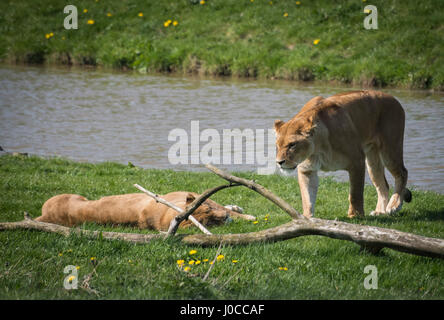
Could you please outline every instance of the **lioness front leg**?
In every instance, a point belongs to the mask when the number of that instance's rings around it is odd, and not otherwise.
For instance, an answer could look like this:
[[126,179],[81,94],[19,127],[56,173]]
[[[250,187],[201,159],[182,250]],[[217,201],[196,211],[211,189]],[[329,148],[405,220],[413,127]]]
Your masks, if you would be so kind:
[[358,165],[348,170],[350,183],[349,203],[348,217],[353,218],[357,216],[364,217],[364,203],[363,196],[364,188],[365,170],[364,161],[361,162],[363,163]]
[[303,215],[308,218],[314,216],[315,205],[318,187],[319,182],[318,179],[317,171],[303,171],[298,168],[298,180],[300,188],[302,200],[303,210]]

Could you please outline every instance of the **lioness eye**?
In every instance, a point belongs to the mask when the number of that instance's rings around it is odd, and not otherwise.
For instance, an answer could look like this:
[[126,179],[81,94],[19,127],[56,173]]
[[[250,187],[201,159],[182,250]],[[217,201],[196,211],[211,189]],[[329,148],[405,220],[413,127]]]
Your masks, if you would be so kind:
[[289,143],[287,146],[287,148],[290,148],[288,149],[293,148],[297,145],[297,142],[291,142],[293,143]]

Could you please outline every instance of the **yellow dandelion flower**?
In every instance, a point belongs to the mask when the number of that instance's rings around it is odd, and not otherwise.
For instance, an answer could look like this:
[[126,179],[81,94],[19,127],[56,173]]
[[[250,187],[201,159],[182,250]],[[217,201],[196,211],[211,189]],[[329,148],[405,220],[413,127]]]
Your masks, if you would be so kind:
[[164,27],[168,27],[169,25],[169,23],[168,22],[164,22]]
[[197,252],[197,250],[190,250],[189,253],[191,255],[198,253]]
[[268,3],[271,5],[274,3],[271,1]]
[[317,45],[320,41],[320,39],[315,39],[313,42],[314,45]]
[[286,267],[279,267],[279,270],[288,271],[288,268]]
[[210,265],[214,264],[214,261],[212,261],[209,263]]
[[79,270],[80,268],[80,266],[76,266],[76,269]]
[[371,10],[369,9],[365,9],[364,12],[365,13],[369,14],[370,12],[371,14]]
[[68,280],[70,282],[74,281],[76,277],[72,275],[72,276],[69,277]]
[[250,0],[250,2],[254,2],[254,0]]
[[302,3],[300,1],[296,1],[296,5],[300,5]]
[[91,19],[87,21],[87,24],[92,25],[96,22],[95,21]]
[[192,268],[188,267],[185,267],[183,270],[186,272],[187,272]]
[[257,219],[256,221],[253,221],[253,224],[257,224],[258,223]]
[[192,265],[196,262],[194,260],[190,260],[189,263],[189,265]]
[[51,37],[50,34],[45,34],[45,38],[48,39]]
[[204,2],[206,1],[202,0],[200,2],[201,5],[204,5],[206,3]]
[[177,26],[178,24],[177,20],[176,22],[175,20],[173,23],[173,26]]
[[84,8],[83,13],[87,13],[88,11],[89,10],[85,9]]
[[284,17],[288,17],[288,13],[286,11],[283,15]]
[[59,257],[63,256],[63,253],[59,253],[58,256],[61,256]]
[[95,261],[96,259],[96,257],[91,257],[90,259],[91,261]]
[[237,263],[239,261],[237,260],[232,260],[232,263]]
[[208,259],[203,259],[202,261],[204,262],[208,262],[210,260]]
[[108,12],[107,15],[109,17],[113,16],[111,15],[113,14]]
[[219,261],[223,259],[224,259],[224,255],[218,255],[216,259],[218,260],[216,261]]
[[139,12],[138,15],[139,17],[143,17],[144,16],[142,12]]
[[195,265],[199,265],[201,262],[202,261],[199,260],[195,261]]
[[177,260],[177,264],[180,266],[184,264],[184,260],[180,259],[182,260]]

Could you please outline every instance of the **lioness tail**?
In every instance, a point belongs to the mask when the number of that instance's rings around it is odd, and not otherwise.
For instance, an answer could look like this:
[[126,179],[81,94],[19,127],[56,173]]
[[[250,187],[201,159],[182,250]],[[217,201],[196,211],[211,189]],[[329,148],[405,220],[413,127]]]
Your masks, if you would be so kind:
[[405,202],[410,203],[412,199],[412,194],[410,190],[406,188],[404,190],[404,201],[407,201]]

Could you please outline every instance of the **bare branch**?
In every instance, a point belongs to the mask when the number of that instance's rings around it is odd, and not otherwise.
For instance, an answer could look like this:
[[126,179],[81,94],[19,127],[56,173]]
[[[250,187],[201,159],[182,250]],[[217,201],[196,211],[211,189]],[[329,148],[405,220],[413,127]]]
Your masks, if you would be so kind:
[[[387,248],[402,252],[423,256],[434,257],[444,259],[444,239],[431,238],[390,229],[354,224],[343,222],[311,218],[303,220],[293,220],[288,223],[272,228],[255,232],[240,234],[206,235],[208,234],[176,235],[174,238],[185,244],[191,245],[210,246],[220,245],[221,241],[226,245],[243,245],[255,243],[274,242],[310,235],[317,235],[355,242],[361,246]],[[124,233],[114,232],[102,232],[73,228],[32,220],[25,220],[17,222],[8,222],[0,223],[0,231],[23,229],[53,232],[67,236],[71,234],[76,234],[91,238],[115,239],[135,243],[148,243],[153,240],[164,239],[164,235],[158,234]]]
[[[186,212],[181,208],[172,203],[165,200],[161,198],[157,195],[145,189],[139,185],[138,184],[134,184],[135,187],[148,195],[153,198],[158,202],[163,204],[173,209],[181,214],[185,214]],[[206,234],[210,235],[213,234],[209,231],[199,222],[192,216],[188,216],[189,220],[199,228],[202,232]],[[167,235],[171,234],[168,231]],[[171,221],[175,221],[174,219]],[[171,229],[171,224],[170,227]]]
[[156,194],[144,188],[137,184],[134,184],[135,187],[146,194],[154,199],[158,202],[163,204],[171,208],[180,213],[183,213],[184,211],[183,209],[168,201],[167,201],[160,197]]
[[208,163],[205,167],[217,175],[230,182],[243,185],[257,192],[275,204],[287,213],[294,219],[308,219],[295,210],[295,209],[282,199],[268,190],[262,186],[258,184],[253,181],[245,179],[231,175],[216,167]]
[[231,187],[239,186],[239,184],[234,184],[230,183],[229,185],[223,185],[209,189],[207,190],[198,197],[188,206],[184,212],[176,216],[171,222],[168,231],[168,235],[171,236],[175,234],[181,222],[191,217],[190,215],[206,200],[212,195],[217,192],[223,189]]

